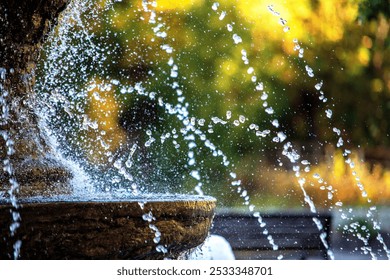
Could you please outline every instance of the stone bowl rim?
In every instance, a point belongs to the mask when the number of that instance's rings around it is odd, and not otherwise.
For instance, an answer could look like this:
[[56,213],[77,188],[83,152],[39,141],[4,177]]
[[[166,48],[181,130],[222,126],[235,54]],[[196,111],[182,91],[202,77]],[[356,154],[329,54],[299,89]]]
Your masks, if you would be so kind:
[[[64,195],[59,195],[48,197],[39,196],[24,198],[17,199],[17,205],[36,204],[65,203],[77,204],[82,203],[86,204],[91,203],[91,204],[98,203],[132,203],[136,202],[143,203],[154,203],[175,202],[179,203],[203,201],[215,202],[218,200],[212,196],[204,195],[198,195],[176,194],[161,194],[155,193],[153,194],[146,194],[134,196],[124,195],[106,195],[86,196]],[[6,198],[0,198],[0,206],[11,206],[11,201]]]

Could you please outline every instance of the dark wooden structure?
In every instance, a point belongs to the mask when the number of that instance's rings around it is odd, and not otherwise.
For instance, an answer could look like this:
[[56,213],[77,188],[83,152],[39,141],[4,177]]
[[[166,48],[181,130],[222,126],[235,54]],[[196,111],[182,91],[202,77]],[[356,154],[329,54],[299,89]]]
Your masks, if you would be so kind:
[[[277,259],[279,255],[286,259],[328,259],[327,249],[324,244],[323,239],[330,247],[330,237],[332,217],[329,213],[316,214],[308,213],[285,213],[267,214],[261,215],[262,219],[263,225],[259,223],[258,219],[248,214],[233,212],[220,212],[215,216],[211,233],[220,235],[227,239],[233,249],[236,259]],[[270,235],[278,248],[274,251],[274,246],[269,242]],[[314,219],[321,222],[323,229],[319,229]]]

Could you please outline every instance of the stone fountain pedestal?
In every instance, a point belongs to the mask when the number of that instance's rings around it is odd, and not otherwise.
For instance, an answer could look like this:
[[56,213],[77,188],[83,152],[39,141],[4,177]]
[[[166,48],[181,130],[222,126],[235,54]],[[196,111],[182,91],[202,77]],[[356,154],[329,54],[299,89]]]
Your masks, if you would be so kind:
[[48,196],[59,194],[71,193],[71,188],[69,182],[72,176],[70,171],[62,164],[53,150],[47,143],[47,139],[39,126],[39,122],[34,111],[37,102],[33,89],[35,82],[35,72],[36,64],[39,58],[41,47],[50,32],[56,24],[59,15],[66,7],[70,0],[0,0],[0,127],[0,157],[9,167],[0,169],[0,199],[2,191],[6,193],[10,188],[10,181],[17,181],[19,188],[13,192],[25,197],[36,195]]
[[[0,172],[0,259],[12,259],[18,257],[24,259],[149,259],[176,258],[182,253],[201,244],[206,237],[212,221],[215,202],[214,198],[194,196],[163,196],[159,195],[133,198],[103,198],[89,199],[72,197],[71,172],[57,157],[40,128],[34,109],[36,102],[33,91],[36,65],[42,44],[57,21],[58,17],[71,0],[0,0],[0,115],[0,156],[4,167]],[[161,234],[159,242],[154,242],[157,230]],[[158,253],[155,247],[162,245]]]
[[[170,258],[175,259],[183,253],[201,244],[206,239],[214,215],[215,201],[212,197],[154,195],[129,199],[96,199],[88,201],[77,198],[68,197],[46,199],[44,203],[38,200],[24,200],[19,211],[22,218],[21,224],[15,236],[10,236],[9,229],[6,225],[11,223],[10,206],[6,205],[0,205],[0,259],[13,259],[13,244],[17,240],[22,241],[20,255],[20,259],[38,259],[42,260],[55,259],[159,259]],[[154,225],[161,234],[159,242],[155,243],[156,231]],[[166,249],[166,253],[157,251],[157,246],[162,246]],[[145,202],[142,209],[139,202]]]

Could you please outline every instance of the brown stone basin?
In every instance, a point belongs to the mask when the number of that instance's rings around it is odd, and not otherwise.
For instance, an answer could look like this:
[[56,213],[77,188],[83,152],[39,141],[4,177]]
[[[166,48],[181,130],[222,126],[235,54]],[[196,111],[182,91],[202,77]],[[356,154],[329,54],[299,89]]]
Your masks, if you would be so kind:
[[[206,238],[213,219],[216,201],[213,197],[199,196],[153,195],[143,197],[108,201],[103,199],[85,200],[78,200],[67,198],[51,198],[41,201],[32,199],[20,201],[21,208],[17,211],[21,214],[21,223],[14,237],[10,236],[9,226],[11,222],[10,205],[0,204],[0,259],[13,259],[13,246],[17,240],[22,240],[20,259],[153,259],[176,258],[182,253],[201,244]],[[156,226],[161,233],[161,239],[158,244],[154,243],[155,231],[150,228],[151,224]],[[168,250],[166,254],[156,251],[156,245],[162,245]],[[142,215],[152,213],[153,220],[149,222]],[[142,209],[138,202],[145,202]]]

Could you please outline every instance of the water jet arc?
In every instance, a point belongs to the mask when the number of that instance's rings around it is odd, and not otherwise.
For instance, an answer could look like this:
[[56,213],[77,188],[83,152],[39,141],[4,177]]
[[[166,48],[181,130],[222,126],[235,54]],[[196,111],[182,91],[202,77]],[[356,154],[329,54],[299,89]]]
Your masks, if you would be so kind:
[[[39,128],[38,119],[33,109],[37,101],[34,96],[35,70],[41,47],[49,33],[56,24],[59,15],[71,0],[0,0],[0,22],[2,26],[0,30],[0,89],[2,97],[3,117],[0,123],[0,129],[7,137],[0,137],[0,156],[11,163],[12,170],[0,171],[0,259],[14,258],[13,247],[16,242],[21,242],[20,258],[25,259],[143,259],[176,258],[183,252],[201,244],[207,236],[214,214],[215,198],[196,196],[154,195],[135,198],[107,199],[85,199],[72,197],[71,172],[61,161],[47,142],[43,131]],[[21,215],[20,227],[12,234],[9,228],[13,219],[9,212]],[[151,229],[151,224],[157,227],[161,235],[160,242],[153,241],[156,232]],[[9,191],[10,181],[17,181],[19,188],[13,193]],[[12,195],[18,197],[18,207],[11,206],[10,199]],[[146,221],[141,217],[150,211],[154,219]],[[164,254],[156,250],[156,245],[163,245],[166,250]],[[12,150],[6,138],[13,139]],[[144,204],[143,210],[139,204],[141,200]]]

